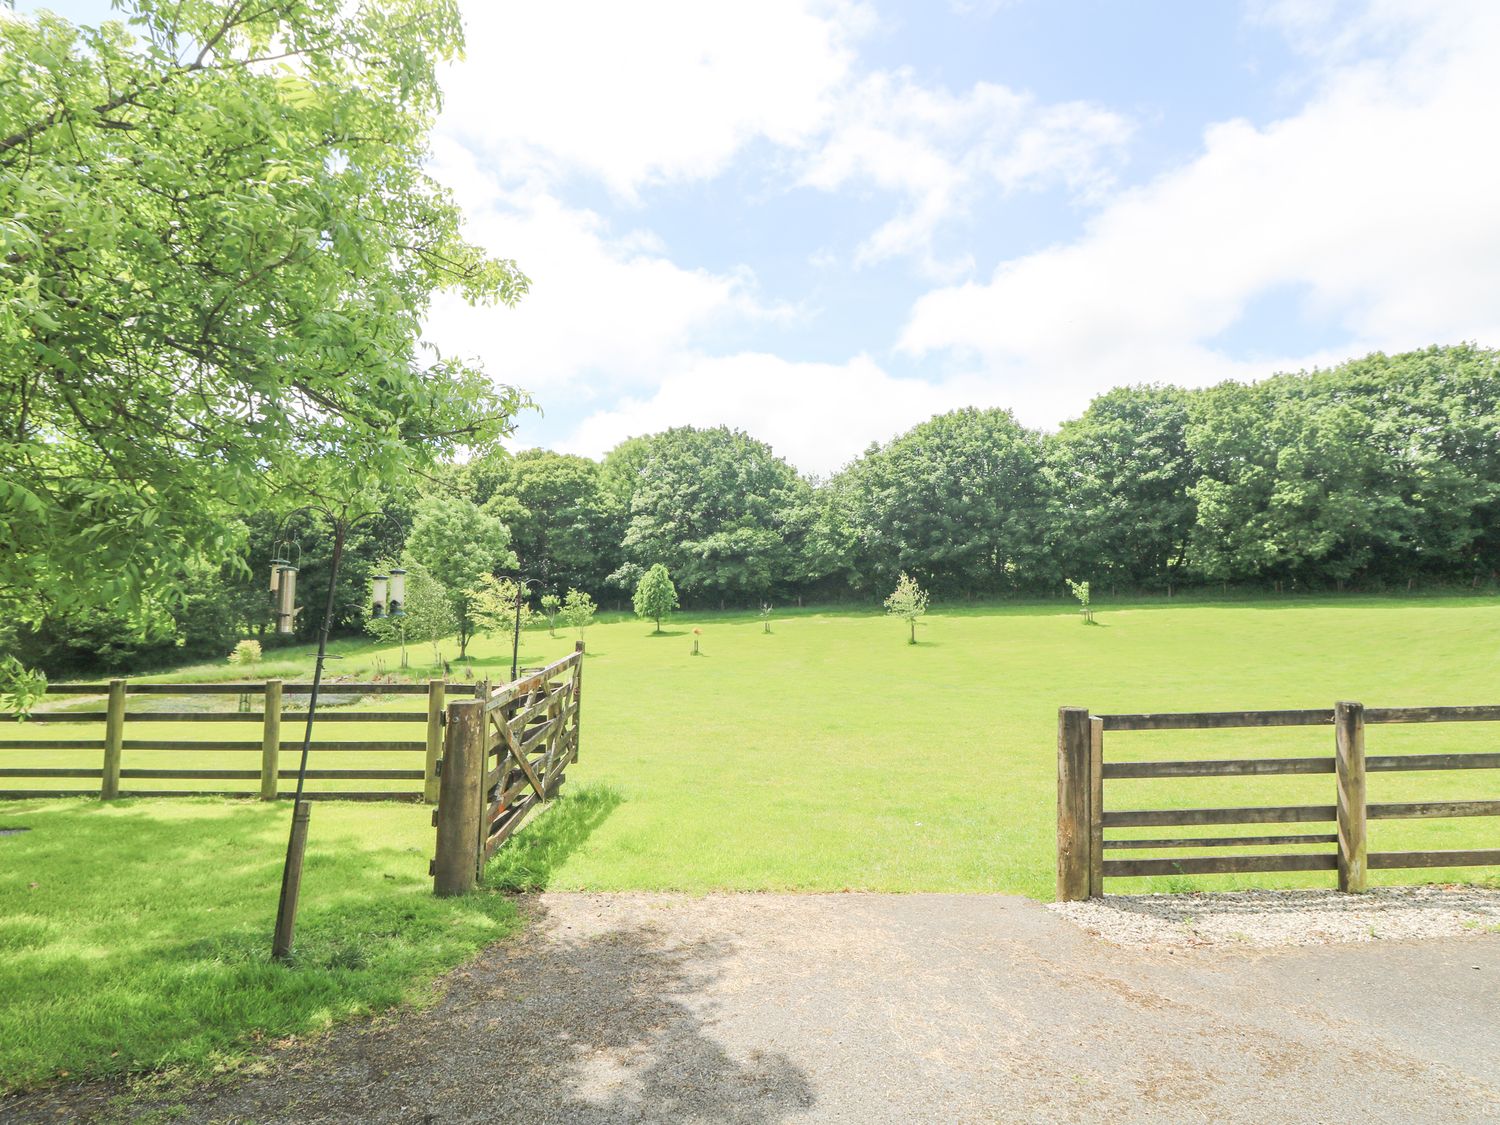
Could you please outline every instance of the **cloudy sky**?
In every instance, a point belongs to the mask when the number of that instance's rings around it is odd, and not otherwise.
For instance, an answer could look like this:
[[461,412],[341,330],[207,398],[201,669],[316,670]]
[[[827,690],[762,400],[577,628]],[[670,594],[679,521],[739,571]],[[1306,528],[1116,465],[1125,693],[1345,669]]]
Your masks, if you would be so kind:
[[[532,295],[515,311],[440,301],[427,332],[442,349],[480,356],[496,379],[528,387],[545,413],[524,419],[518,441],[597,456],[624,437],[685,423],[742,426],[807,472],[824,473],[936,412],[964,404],[1011,406],[1024,422],[1049,427],[1080,412],[1094,394],[1123,382],[1168,381],[1194,385],[1334,362],[1352,355],[1467,339],[1500,345],[1500,167],[1495,120],[1500,94],[1500,4],[1490,0],[1249,0],[1040,0],[519,3],[467,0],[468,58],[443,76],[447,104],[433,143],[433,170],[457,192],[476,240],[519,263],[534,281]],[[102,0],[63,0],[47,5],[85,19],[104,7]]]

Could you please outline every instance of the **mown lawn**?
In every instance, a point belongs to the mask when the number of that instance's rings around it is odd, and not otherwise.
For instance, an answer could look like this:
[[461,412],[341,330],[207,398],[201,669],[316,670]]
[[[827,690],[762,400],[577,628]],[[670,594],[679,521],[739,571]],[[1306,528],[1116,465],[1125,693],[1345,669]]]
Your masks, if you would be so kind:
[[[1325,707],[1342,698],[1377,705],[1500,702],[1500,602],[1455,598],[1102,605],[1092,628],[1062,605],[943,607],[905,644],[905,626],[869,611],[803,611],[777,616],[768,636],[753,615],[680,613],[660,637],[640,622],[618,619],[589,629],[580,763],[568,774],[571,794],[501,850],[490,871],[492,886],[565,889],[995,891],[1052,897],[1056,710],[1062,703],[1109,711]],[[433,836],[425,805],[320,805],[315,809],[297,966],[272,966],[267,957],[288,809],[247,802],[142,800],[102,808],[89,800],[0,805],[0,824],[33,828],[0,843],[0,1082],[29,1083],[57,1074],[212,1064],[266,1038],[311,1030],[346,1014],[390,1005],[515,924],[510,904],[493,893],[454,903],[432,899],[427,871]],[[1112,808],[1333,802],[1331,776],[1110,782],[1105,803]],[[1304,729],[1109,735],[1109,758],[1328,754],[1331,730]],[[1372,850],[1500,846],[1500,819],[1371,823]],[[1497,770],[1370,775],[1371,801],[1500,796]],[[1496,723],[1369,728],[1369,753],[1494,749]],[[1332,873],[1112,880],[1111,892],[1261,886],[1332,886]],[[1371,881],[1500,880],[1500,870],[1376,872]],[[572,637],[527,634],[522,663],[536,664],[570,650]],[[360,674],[391,653],[345,644],[338,673]],[[69,725],[6,726],[5,737],[91,737]],[[509,664],[501,641],[479,640],[480,677]],[[172,724],[169,737],[231,738],[224,725]],[[337,723],[323,738],[374,738],[392,731]],[[186,754],[172,760],[224,766],[224,758]],[[693,627],[702,628],[700,657],[691,656]],[[179,671],[179,681],[227,670]]]

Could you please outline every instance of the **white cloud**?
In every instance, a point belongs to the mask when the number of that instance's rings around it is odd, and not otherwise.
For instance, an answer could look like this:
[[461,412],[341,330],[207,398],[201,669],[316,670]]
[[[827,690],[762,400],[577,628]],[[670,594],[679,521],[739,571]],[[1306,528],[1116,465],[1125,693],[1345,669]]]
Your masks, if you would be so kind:
[[786,309],[760,303],[749,272],[731,275],[681,268],[664,255],[658,239],[649,231],[612,232],[596,212],[566,206],[541,183],[504,186],[483,170],[468,150],[441,139],[435,150],[434,173],[453,188],[466,215],[468,236],[498,255],[514,258],[532,281],[532,290],[516,308],[472,308],[453,294],[440,297],[427,321],[426,336],[444,352],[487,357],[487,370],[499,380],[524,387],[546,399],[564,391],[575,398],[609,394],[655,381],[662,371],[678,365],[699,337],[732,323],[791,315]]
[[[1463,339],[1500,340],[1500,210],[1494,202],[1500,154],[1487,143],[1500,95],[1500,72],[1493,60],[1500,43],[1500,5],[1449,5],[1421,26],[1411,5],[1375,4],[1370,11],[1372,34],[1404,25],[1408,46],[1392,58],[1349,61],[1342,51],[1329,56],[1319,87],[1300,113],[1262,129],[1236,120],[1209,129],[1201,157],[1108,205],[1077,240],[1002,264],[987,283],[940,288],[917,301],[900,346],[914,357],[950,351],[977,363],[1038,421],[1054,422],[1079,410],[1089,395],[1120,383],[1150,379],[1191,383],[1267,374],[1267,365],[1244,366],[1213,350],[1212,338],[1234,324],[1258,295],[1292,286],[1305,290],[1309,305],[1348,334],[1334,354],[1283,357],[1283,366],[1330,361],[1372,348],[1401,349]],[[1348,26],[1328,26],[1328,34],[1348,38]],[[1304,20],[1298,34],[1314,35],[1317,24]]]
[[464,6],[468,59],[443,77],[446,105],[440,128],[476,149],[490,152],[509,170],[541,170],[554,179],[581,172],[629,199],[645,184],[710,177],[723,170],[741,147],[761,136],[780,146],[800,143],[816,130],[854,58],[850,44],[872,18],[859,4],[768,0],[740,5],[664,0],[647,3],[498,4],[472,1]]
[[830,192],[866,182],[906,198],[905,207],[861,244],[855,260],[863,265],[901,255],[915,255],[929,274],[954,276],[968,271],[969,260],[939,261],[932,254],[932,237],[941,223],[964,214],[977,196],[1061,185],[1079,196],[1098,196],[1109,184],[1111,166],[1120,159],[1133,127],[1126,117],[1087,102],[1040,104],[1033,97],[990,82],[979,82],[961,95],[921,85],[906,71],[870,73],[839,100],[831,128],[807,161],[801,182]]
[[679,425],[711,426],[724,424],[746,430],[804,472],[828,475],[860,454],[869,442],[892,437],[931,415],[972,401],[975,388],[956,383],[935,387],[925,382],[891,377],[866,355],[838,364],[795,362],[770,354],[745,353],[728,356],[700,357],[665,377],[652,395],[627,400],[587,417],[563,447],[567,451],[596,457],[626,438]]

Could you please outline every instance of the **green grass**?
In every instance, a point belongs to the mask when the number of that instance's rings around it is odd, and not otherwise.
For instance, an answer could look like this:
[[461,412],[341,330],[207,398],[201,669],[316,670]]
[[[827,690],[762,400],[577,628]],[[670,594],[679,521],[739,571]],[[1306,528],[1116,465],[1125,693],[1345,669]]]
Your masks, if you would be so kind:
[[434,898],[425,870],[432,836],[422,813],[385,817],[373,833],[362,809],[348,804],[319,805],[313,812],[294,962],[277,965],[269,955],[289,810],[250,803],[198,800],[107,804],[76,800],[0,804],[0,827],[26,825],[28,832],[0,837],[0,1091],[60,1078],[178,1067],[196,1073],[233,1064],[263,1041],[320,1030],[335,1020],[424,997],[423,983],[517,927],[517,910],[504,896],[491,892],[458,900]]
[[[523,830],[490,865],[492,886],[517,889],[712,889],[1000,891],[1050,898],[1053,885],[1056,709],[1065,703],[1106,711],[1327,707],[1340,698],[1380,705],[1500,702],[1500,602],[1487,598],[1101,603],[1093,628],[1063,604],[941,607],[906,645],[904,624],[868,611],[804,611],[778,615],[768,636],[753,614],[678,614],[662,637],[640,622],[614,619],[589,630],[580,763],[569,771],[569,796]],[[88,801],[0,805],[0,822],[35,829],[0,839],[0,1072],[13,1085],[57,1074],[211,1064],[240,1055],[260,1038],[299,1033],[421,993],[423,982],[513,925],[503,896],[444,903],[431,897],[425,870],[433,839],[425,806],[317,806],[297,966],[285,970],[266,959],[288,809],[243,802],[140,800],[105,808]],[[1113,808],[1333,803],[1331,776],[1109,782],[1105,803]],[[1105,752],[1112,759],[1329,754],[1331,730],[1297,729],[1108,735]],[[1371,850],[1500,846],[1497,820],[1371,822]],[[1496,770],[1370,775],[1371,801],[1500,796]],[[1494,749],[1495,723],[1369,728],[1370,754]],[[1333,884],[1331,873],[1111,880],[1110,892]],[[1500,870],[1375,872],[1371,882],[1498,879]],[[521,662],[535,665],[572,649],[572,637],[527,633]],[[360,676],[391,652],[346,643],[337,672]],[[479,674],[503,678],[510,656],[502,640],[478,640]],[[67,725],[8,726],[4,737],[91,737]],[[341,723],[324,728],[324,738],[376,738],[392,729]],[[220,726],[176,724],[158,733],[206,738],[241,737]],[[218,666],[173,674],[178,681],[243,674]],[[305,653],[277,656],[285,675],[305,674]],[[691,657],[692,627],[702,627],[702,657]]]

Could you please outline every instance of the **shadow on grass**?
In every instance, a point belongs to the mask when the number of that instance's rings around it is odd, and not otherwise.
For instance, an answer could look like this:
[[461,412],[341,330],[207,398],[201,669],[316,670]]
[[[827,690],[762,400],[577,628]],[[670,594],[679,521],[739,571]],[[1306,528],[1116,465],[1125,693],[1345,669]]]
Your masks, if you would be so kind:
[[647,634],[648,639],[661,639],[666,638],[679,637],[687,635],[687,630],[682,630],[664,629]]
[[[520,923],[515,905],[501,894],[436,899],[424,869],[426,829],[409,833],[388,818],[370,823],[368,810],[330,805],[314,809],[292,962],[272,962],[270,946],[289,812],[285,807],[207,799],[192,801],[36,802],[23,812],[30,831],[0,844],[0,1094],[65,1078],[103,1077],[173,1066],[193,1074],[238,1062],[265,1040],[316,1031],[342,1018],[383,1010],[416,994],[421,983],[512,931]],[[6,824],[18,818],[13,806],[6,806]]]
[[588,838],[622,801],[620,793],[613,786],[594,784],[580,787],[553,802],[500,848],[486,868],[486,886],[493,889],[522,892],[546,890],[554,873]]

